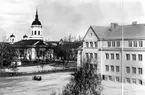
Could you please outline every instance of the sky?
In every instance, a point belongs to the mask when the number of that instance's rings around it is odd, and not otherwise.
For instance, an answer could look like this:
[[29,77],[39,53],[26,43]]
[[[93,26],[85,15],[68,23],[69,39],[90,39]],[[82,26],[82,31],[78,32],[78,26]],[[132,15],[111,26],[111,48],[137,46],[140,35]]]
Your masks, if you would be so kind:
[[34,19],[36,11],[36,7],[38,9],[39,19],[41,22],[43,27],[43,31],[44,39],[47,40],[54,40],[52,41],[59,40],[67,36],[70,34],[73,36],[79,36],[79,35],[83,37],[91,25],[102,26],[110,26],[110,23],[113,22],[120,24],[118,25],[127,24],[131,24],[133,20],[139,23],[145,23],[145,1],[143,0],[0,0],[0,41],[3,41],[4,39],[8,39],[11,34],[13,34],[16,36],[16,40],[21,40],[23,36],[23,35],[27,34],[26,35],[30,36],[31,32],[31,25]]

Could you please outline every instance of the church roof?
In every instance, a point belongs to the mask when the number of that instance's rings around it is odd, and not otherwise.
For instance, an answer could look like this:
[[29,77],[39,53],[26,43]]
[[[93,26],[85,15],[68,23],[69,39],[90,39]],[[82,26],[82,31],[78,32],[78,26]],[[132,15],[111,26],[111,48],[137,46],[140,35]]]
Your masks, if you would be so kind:
[[32,22],[32,25],[41,25],[41,22],[37,20],[36,20]]
[[13,47],[34,47],[41,46],[39,47],[43,46],[41,47],[46,47],[50,45],[46,43],[42,40],[35,40],[31,39],[29,40],[21,40],[17,42],[16,41],[13,45]]
[[46,47],[53,48],[53,45],[50,43],[48,43],[42,40],[38,40],[30,39],[28,40],[21,40],[17,42],[16,41],[13,45],[13,47]]
[[23,38],[28,38],[28,36],[26,35],[24,35]]
[[12,34],[11,36],[10,34],[10,37],[14,37],[16,36]]
[[39,21],[37,9],[36,10],[35,20],[32,22],[32,25],[41,25],[41,22]]

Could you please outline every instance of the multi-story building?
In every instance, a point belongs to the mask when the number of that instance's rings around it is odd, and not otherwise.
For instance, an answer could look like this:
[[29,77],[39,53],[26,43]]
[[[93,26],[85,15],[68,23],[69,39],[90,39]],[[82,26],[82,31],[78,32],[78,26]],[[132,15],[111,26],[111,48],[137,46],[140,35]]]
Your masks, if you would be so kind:
[[111,23],[111,27],[99,26],[90,26],[87,32],[84,37],[83,42],[83,47],[78,49],[78,56],[77,65],[80,66],[87,60],[90,59],[90,64],[91,64],[95,67],[97,67],[97,71],[102,75],[102,79],[105,80],[112,81],[121,82],[122,80],[127,83],[131,83],[144,85],[145,83],[145,57],[145,24],[137,24],[137,22],[134,22],[130,25],[119,25],[116,23]]

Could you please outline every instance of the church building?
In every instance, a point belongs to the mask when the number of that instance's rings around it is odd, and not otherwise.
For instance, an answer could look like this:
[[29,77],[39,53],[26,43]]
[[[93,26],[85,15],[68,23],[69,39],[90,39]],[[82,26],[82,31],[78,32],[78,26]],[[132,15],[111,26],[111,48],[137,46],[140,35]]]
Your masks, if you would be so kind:
[[31,29],[31,34],[32,35],[28,36],[25,34],[22,39],[22,40],[15,42],[15,40],[16,36],[14,34],[10,35],[9,40],[9,41],[12,45],[13,49],[14,47],[18,56],[18,59],[25,60],[29,60],[33,61],[39,59],[51,59],[55,56],[52,55],[54,55],[53,50],[54,52],[54,48],[57,44],[47,42],[43,40],[42,27],[43,29],[41,22],[39,20],[38,14],[38,10],[36,10],[35,20],[32,22]]

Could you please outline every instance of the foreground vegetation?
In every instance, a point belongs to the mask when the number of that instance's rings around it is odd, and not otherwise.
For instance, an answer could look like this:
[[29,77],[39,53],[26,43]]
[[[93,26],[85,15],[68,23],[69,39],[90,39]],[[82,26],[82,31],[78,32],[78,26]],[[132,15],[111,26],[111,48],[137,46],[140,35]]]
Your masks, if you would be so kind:
[[[83,67],[79,69],[73,74],[72,73],[72,77],[69,83],[67,84],[62,92],[63,93],[57,94],[60,95],[100,95],[100,94],[102,90],[101,81],[101,77],[100,75],[95,73],[94,71],[94,67],[93,69],[89,64],[90,63],[86,63]],[[57,95],[56,92],[52,92],[52,94],[50,95]]]

